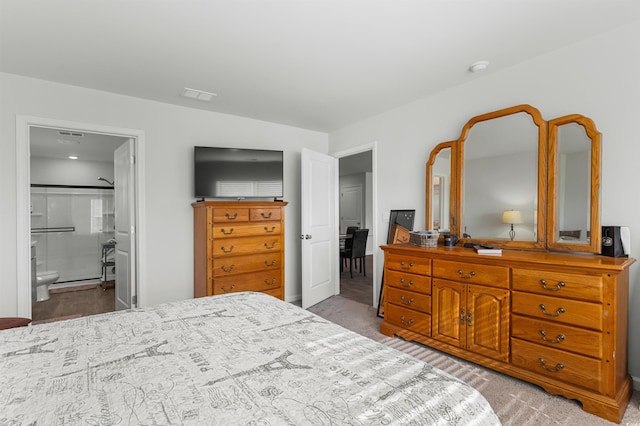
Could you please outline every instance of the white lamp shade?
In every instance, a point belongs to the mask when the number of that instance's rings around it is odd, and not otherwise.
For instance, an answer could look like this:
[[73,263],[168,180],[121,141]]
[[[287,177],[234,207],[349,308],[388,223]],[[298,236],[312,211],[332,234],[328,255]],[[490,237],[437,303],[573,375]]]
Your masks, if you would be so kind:
[[521,212],[516,210],[506,210],[503,212],[502,219],[502,223],[509,224],[519,224],[523,222]]

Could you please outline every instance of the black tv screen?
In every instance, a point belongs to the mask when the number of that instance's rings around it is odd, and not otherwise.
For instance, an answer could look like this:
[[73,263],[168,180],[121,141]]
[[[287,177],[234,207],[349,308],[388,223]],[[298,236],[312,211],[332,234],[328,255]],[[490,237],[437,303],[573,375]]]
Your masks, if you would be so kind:
[[195,198],[283,198],[283,152],[274,150],[262,150],[195,146],[194,154]]

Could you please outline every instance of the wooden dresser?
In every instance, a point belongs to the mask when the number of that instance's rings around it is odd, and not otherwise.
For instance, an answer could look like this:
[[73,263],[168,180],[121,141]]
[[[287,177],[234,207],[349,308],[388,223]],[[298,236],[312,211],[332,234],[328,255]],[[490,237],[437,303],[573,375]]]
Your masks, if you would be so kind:
[[194,297],[201,297],[211,295],[243,291],[254,291],[263,292],[284,300],[284,208],[287,202],[239,202],[206,201],[193,203],[194,213]]
[[580,401],[585,411],[615,422],[620,422],[632,392],[631,379],[627,371],[627,331],[629,268],[635,259],[543,252],[504,250],[501,256],[475,254],[473,249],[458,247],[423,248],[404,244],[382,246],[385,253],[384,276],[384,320],[381,325],[381,333],[390,336],[395,335],[424,344],[495,370],[541,386],[547,391]]

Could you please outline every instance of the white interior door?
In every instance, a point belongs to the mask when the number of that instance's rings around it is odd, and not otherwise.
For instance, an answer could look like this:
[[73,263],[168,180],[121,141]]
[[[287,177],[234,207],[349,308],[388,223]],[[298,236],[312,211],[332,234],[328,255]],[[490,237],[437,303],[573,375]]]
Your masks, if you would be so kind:
[[363,197],[363,192],[362,185],[346,185],[341,188],[340,208],[341,222],[341,233],[345,233],[348,226],[356,226],[360,228],[364,228],[363,221],[363,205],[362,201]]
[[135,241],[135,187],[134,158],[134,139],[130,139],[114,151],[115,223],[115,238],[117,242],[115,248],[115,264],[116,272],[115,295],[115,304],[116,310],[128,309],[135,306],[136,291],[135,272],[136,268]]
[[337,159],[332,157],[303,148],[301,156],[301,222],[302,296],[302,307],[306,309],[339,292],[339,279],[337,270],[339,254],[337,224]]

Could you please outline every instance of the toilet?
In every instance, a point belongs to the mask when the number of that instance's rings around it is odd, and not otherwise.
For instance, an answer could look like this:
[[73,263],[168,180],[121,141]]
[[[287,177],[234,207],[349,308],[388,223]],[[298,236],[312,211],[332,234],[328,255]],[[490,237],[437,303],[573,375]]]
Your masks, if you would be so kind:
[[43,271],[41,272],[37,272],[36,277],[36,302],[45,301],[49,299],[49,285],[56,282],[59,278],[59,273],[56,271]]

